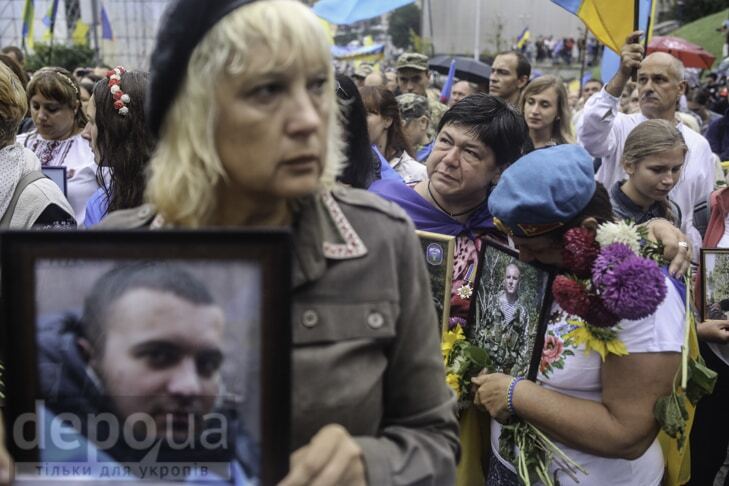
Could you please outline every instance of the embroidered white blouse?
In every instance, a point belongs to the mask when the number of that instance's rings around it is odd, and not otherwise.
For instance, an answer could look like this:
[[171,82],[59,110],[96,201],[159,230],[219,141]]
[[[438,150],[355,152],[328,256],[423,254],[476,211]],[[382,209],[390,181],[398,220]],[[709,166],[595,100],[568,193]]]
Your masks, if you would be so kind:
[[89,142],[78,134],[64,140],[46,140],[36,131],[17,136],[17,142],[32,150],[41,161],[42,166],[62,166],[67,168],[67,197],[73,209],[76,220],[79,225],[83,223],[85,216],[86,203],[98,188],[96,176],[96,164]]

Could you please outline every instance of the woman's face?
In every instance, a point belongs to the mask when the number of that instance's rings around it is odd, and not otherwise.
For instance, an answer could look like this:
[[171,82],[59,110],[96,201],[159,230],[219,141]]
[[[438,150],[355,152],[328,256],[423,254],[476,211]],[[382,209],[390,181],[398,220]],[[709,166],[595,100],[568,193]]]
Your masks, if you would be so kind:
[[367,123],[370,143],[375,144],[381,141],[385,141],[386,134],[392,120],[384,117],[380,114],[368,112],[367,117]]
[[427,160],[426,165],[431,189],[442,199],[447,199],[453,201],[480,201],[487,197],[489,186],[497,181],[500,175],[501,169],[497,164],[493,150],[482,143],[470,129],[459,125],[446,124],[437,135],[432,151]]
[[329,66],[325,64],[299,63],[286,67],[275,65],[270,69],[270,53],[265,49],[255,49],[246,74],[240,75],[223,75],[215,94],[217,113],[214,125],[214,144],[229,179],[229,188],[267,197],[292,198],[311,193],[316,189],[324,166],[327,150],[328,122],[333,97],[328,96],[328,90],[334,90],[328,83]]
[[95,98],[92,96],[89,100],[86,111],[87,117],[87,122],[82,133],[83,138],[88,140],[95,157],[95,162],[100,165],[101,163],[99,152],[98,153],[97,138],[98,132],[96,122],[96,113]]
[[524,109],[524,113],[529,130],[537,131],[551,127],[558,115],[558,96],[556,88],[550,87],[539,93],[533,93],[528,96],[525,102]]
[[50,140],[62,140],[70,137],[74,134],[75,128],[75,110],[80,108],[77,106],[72,108],[67,105],[53,99],[47,98],[40,93],[37,93],[30,98],[31,116],[39,134],[45,139]]
[[682,148],[679,146],[672,149],[648,156],[636,163],[626,164],[625,168],[632,185],[645,202],[664,200],[670,191],[678,182],[684,162],[684,153]]

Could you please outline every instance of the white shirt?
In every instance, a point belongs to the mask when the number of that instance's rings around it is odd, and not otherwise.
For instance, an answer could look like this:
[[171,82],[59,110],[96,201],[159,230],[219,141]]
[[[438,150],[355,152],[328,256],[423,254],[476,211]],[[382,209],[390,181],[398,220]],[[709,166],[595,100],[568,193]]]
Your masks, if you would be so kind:
[[[621,162],[625,142],[629,134],[635,126],[649,119],[641,113],[627,115],[618,112],[619,99],[611,95],[603,88],[600,92],[593,95],[587,102],[584,109],[583,124],[578,134],[579,139],[586,150],[594,157],[602,157],[602,164],[595,178],[609,189],[618,181],[626,178]],[[680,122],[677,126],[683,136],[688,148],[685,165],[680,180],[670,193],[670,198],[680,207],[682,214],[682,232],[689,233],[689,228],[693,228],[693,210],[695,205],[705,201],[714,188],[715,172],[711,150],[707,140]]]
[[17,143],[21,144],[33,151],[44,166],[63,166],[67,168],[67,197],[73,209],[75,218],[79,226],[83,225],[85,214],[86,204],[88,200],[99,187],[96,178],[96,165],[93,153],[88,142],[78,134],[69,138],[56,143],[43,139],[36,131],[22,134],[17,137]]
[[[577,346],[564,336],[575,328],[566,321],[569,317],[555,302],[549,314],[558,316],[549,321],[545,338],[545,351],[542,356],[537,380],[540,385],[562,394],[599,402],[602,398],[602,387],[601,374],[602,360],[597,352],[584,353],[584,345]],[[680,295],[670,280],[666,277],[667,295],[654,314],[639,320],[621,320],[619,335],[629,353],[681,352],[685,328],[685,308]],[[659,443],[656,439],[642,456],[634,460],[601,457],[577,450],[555,441],[556,446],[588,471],[588,476],[578,473],[579,486],[599,486],[610,485],[633,486],[659,486],[664,472],[664,460]],[[501,458],[498,452],[501,428],[497,421],[491,419],[491,446],[497,457],[505,466],[514,471],[512,465]],[[562,486],[577,485],[566,474],[560,474],[559,479]],[[555,469],[552,464],[551,473]]]
[[389,162],[391,166],[402,178],[405,183],[409,184],[422,181],[427,179],[427,170],[424,164],[421,163],[412,158],[406,151],[403,151],[402,155],[391,160]]

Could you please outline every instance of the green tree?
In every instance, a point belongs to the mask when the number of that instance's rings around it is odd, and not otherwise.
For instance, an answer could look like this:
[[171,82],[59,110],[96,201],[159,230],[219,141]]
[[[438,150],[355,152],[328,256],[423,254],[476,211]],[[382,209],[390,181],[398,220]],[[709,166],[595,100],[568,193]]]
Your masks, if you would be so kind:
[[416,35],[420,36],[420,22],[421,12],[417,4],[413,3],[400,8],[394,11],[391,15],[389,21],[388,34],[391,36],[392,42],[395,46],[404,49],[409,49],[411,46],[411,31]]
[[76,68],[90,66],[94,65],[94,50],[85,46],[68,46],[61,44],[53,44],[52,53],[50,44],[35,43],[34,49],[34,53],[29,56],[26,61],[26,69],[34,71],[46,66],[60,66],[72,72]]

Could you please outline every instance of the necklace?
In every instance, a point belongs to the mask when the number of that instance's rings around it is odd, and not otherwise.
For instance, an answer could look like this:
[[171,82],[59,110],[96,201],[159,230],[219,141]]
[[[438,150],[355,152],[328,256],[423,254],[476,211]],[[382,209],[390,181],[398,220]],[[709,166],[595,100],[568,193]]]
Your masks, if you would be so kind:
[[456,217],[465,215],[474,211],[480,207],[486,202],[488,197],[475,206],[462,212],[456,213],[452,213],[447,210],[442,206],[439,203],[433,194],[431,190],[431,183],[429,179],[428,181],[427,190],[429,195],[437,207],[442,211],[451,217]]

